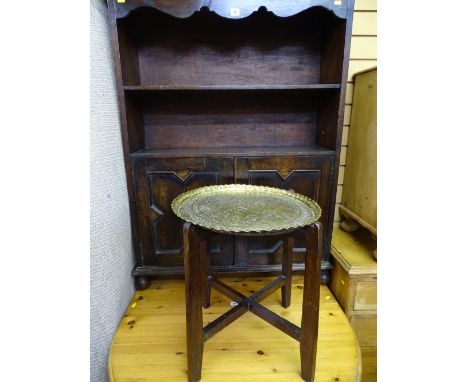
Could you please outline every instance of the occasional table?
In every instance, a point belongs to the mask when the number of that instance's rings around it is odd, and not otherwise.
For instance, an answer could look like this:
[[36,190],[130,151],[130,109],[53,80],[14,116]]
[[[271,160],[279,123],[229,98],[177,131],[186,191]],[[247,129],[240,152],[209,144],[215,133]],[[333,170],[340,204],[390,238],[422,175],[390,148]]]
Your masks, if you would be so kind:
[[[198,382],[201,378],[201,373],[204,343],[227,326],[249,311],[290,336],[300,343],[301,372],[302,379],[308,382],[314,380],[318,332],[320,281],[320,270],[322,239],[322,228],[319,220],[322,211],[315,201],[294,192],[268,187],[232,184],[228,185],[202,187],[179,195],[172,203],[172,208],[177,216],[185,221],[183,228],[186,307],[186,325],[188,378],[189,382]],[[221,281],[211,274],[207,252],[207,241],[215,236],[222,234],[252,236],[272,235],[281,236],[283,240],[282,269],[281,275],[255,293],[247,296]],[[301,327],[296,325],[261,305],[260,302],[281,287],[281,305],[285,308],[289,307],[291,299],[292,265],[294,239],[293,233],[300,229],[306,229],[306,249]],[[233,307],[204,327],[202,309],[210,306],[211,287],[233,300]]]

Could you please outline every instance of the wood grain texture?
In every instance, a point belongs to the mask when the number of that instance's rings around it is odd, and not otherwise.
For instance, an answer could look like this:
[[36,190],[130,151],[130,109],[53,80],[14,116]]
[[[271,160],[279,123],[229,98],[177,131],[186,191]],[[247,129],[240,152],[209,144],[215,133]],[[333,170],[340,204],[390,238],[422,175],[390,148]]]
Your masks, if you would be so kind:
[[185,279],[186,323],[186,332],[187,348],[191,350],[187,352],[188,376],[188,382],[198,382],[201,377],[201,370],[202,364],[204,343],[203,332],[203,316],[202,312],[203,298],[203,293],[201,277],[204,273],[202,270],[205,266],[200,255],[201,247],[199,237],[195,232],[195,227],[190,223],[186,222],[183,227],[184,255]]
[[[217,265],[211,267],[212,273],[224,275],[227,275],[235,273],[243,276],[250,275],[267,276],[280,274],[281,270],[281,264],[259,264],[255,265],[249,264],[244,265],[233,265],[229,266]],[[166,278],[170,277],[179,279],[183,277],[184,271],[182,266],[143,266],[141,267],[135,267],[132,271],[132,275],[136,277],[151,277],[155,275]],[[304,263],[293,263],[293,273],[301,274],[304,270]],[[322,261],[321,266],[322,271],[332,269],[332,264],[328,262]]]
[[[187,381],[186,360],[184,282],[175,280],[157,280],[147,290],[136,292],[115,334],[109,356],[109,373],[111,382],[122,382]],[[223,381],[297,381],[301,381],[298,343],[252,314],[248,313],[205,343],[202,381],[219,381],[221,375]],[[316,375],[315,382],[329,382],[337,379],[341,382],[355,382],[360,380],[360,353],[350,325],[330,291],[323,285],[320,289],[320,309]],[[301,316],[303,278],[293,276],[291,306],[286,310],[280,306],[280,290],[264,300],[263,304],[285,318],[299,325]],[[203,312],[204,326],[231,308],[229,299],[213,290],[211,307]],[[273,278],[230,278],[222,280],[247,295],[253,290],[257,290]]]
[[[329,254],[336,186],[342,182],[340,155],[343,120],[348,120],[349,109],[344,116],[354,0],[344,0],[339,4],[329,0],[259,1],[247,0],[240,3],[229,0],[203,1],[193,0],[129,0],[124,3],[108,0],[119,100],[130,201],[132,209],[135,254],[138,266],[132,274],[141,277],[181,274],[182,270],[182,229],[168,208],[170,200],[191,187],[229,182],[246,174],[235,159],[266,157],[271,171],[248,172],[259,182],[266,181],[285,188],[293,183],[307,195],[315,194],[323,210],[324,241],[322,265],[322,282],[329,281]],[[281,246],[276,242],[243,243],[232,240],[208,242],[213,265],[223,272],[254,271],[260,267],[269,273],[281,262]],[[304,268],[305,238],[296,237],[293,269]],[[290,167],[293,156],[297,166]],[[286,167],[291,175],[284,175]]]
[[350,284],[349,276],[339,264],[335,264],[335,265],[332,271],[332,275],[330,283],[330,288],[346,314],[347,314],[349,310],[349,305],[353,302],[348,302],[349,298],[348,299],[349,294]]
[[376,358],[377,354],[376,338],[377,332],[377,264],[373,257],[373,252],[377,242],[367,230],[361,229],[351,234],[343,231],[338,227],[333,230],[332,253],[334,265],[332,272],[330,287],[348,318],[349,318],[358,338],[361,347],[363,367],[363,381],[370,382],[376,382],[377,372]]
[[368,346],[361,346],[362,371],[362,378],[361,382],[377,382],[377,354],[376,347],[372,346],[366,347]]
[[323,239],[323,226],[318,220],[313,226],[308,227],[306,235],[306,253],[304,279],[304,286],[301,325],[303,333],[300,343],[301,363],[301,377],[307,382],[312,382],[315,376],[319,315],[320,289],[320,263],[322,247],[321,243]]
[[377,310],[377,286],[375,281],[358,281],[356,287],[355,297],[354,302],[354,310],[358,311],[363,310]]
[[241,91],[264,91],[268,90],[285,91],[292,91],[307,90],[312,91],[332,89],[340,89],[341,85],[336,83],[294,84],[261,84],[255,83],[253,84],[244,85],[234,84],[228,85],[224,84],[220,85],[176,85],[172,84],[168,85],[124,85],[124,90],[128,92],[155,92],[176,91],[181,92],[196,91],[200,94],[206,91],[216,92],[217,91],[228,91],[232,92]]
[[363,346],[377,346],[377,314],[372,314],[370,315],[353,315],[351,318],[351,322],[353,329],[354,329],[360,345]]
[[358,74],[355,78],[353,109],[348,143],[347,157],[342,204],[348,210],[359,217],[359,223],[363,223],[364,227],[370,229],[373,234],[377,234],[377,69]]
[[[301,323],[300,327],[258,303],[281,287],[281,304],[284,309],[289,307],[291,298],[292,276],[292,263],[294,243],[293,233],[278,233],[283,239],[282,274],[270,283],[264,286],[256,292],[250,291],[250,296],[245,295],[224,283],[207,271],[207,241],[210,237],[219,235],[208,230],[199,229],[191,223],[185,222],[183,227],[186,318],[188,382],[198,382],[201,378],[202,363],[204,342],[238,319],[248,311],[254,314],[299,342],[300,348],[301,370],[301,378],[306,382],[313,382],[315,375],[318,331],[322,252],[323,242],[323,228],[319,220],[312,225],[305,228],[306,238],[306,249]],[[204,327],[202,319],[202,306],[207,309],[210,305],[207,287],[212,287],[237,303],[234,307],[214,320]],[[264,236],[260,233],[251,236]]]
[[[231,23],[211,13],[197,13],[185,21],[170,17],[163,13],[146,9],[130,15],[128,19],[118,21],[122,30],[130,30],[121,41],[127,42],[125,46],[138,46],[137,50],[124,50],[131,56],[122,56],[126,64],[123,68],[125,74],[124,79],[132,79],[126,85],[185,86],[248,85],[293,85],[340,82],[343,54],[344,22],[319,9],[310,9],[298,15],[288,18],[279,18],[270,13],[256,13],[247,19]],[[133,69],[132,62],[138,63],[138,69]],[[139,55],[137,61],[133,58],[135,54]],[[139,74],[139,81],[133,77]]]
[[377,230],[374,226],[370,224],[359,215],[342,204],[340,204],[339,207],[339,211],[341,216],[346,219],[352,220],[357,223],[358,223],[358,225],[366,229],[370,232],[373,234],[371,235],[377,236]]
[[377,263],[373,256],[373,252],[377,247],[377,241],[365,230],[360,230],[351,234],[339,229],[333,230],[331,251],[335,260],[338,261],[348,274],[352,276],[354,275],[375,277],[377,274]]
[[334,157],[334,150],[330,150],[317,146],[312,146],[308,147],[304,146],[268,147],[236,146],[238,147],[209,147],[201,149],[197,148],[193,148],[143,149],[129,155],[133,159],[154,158],[162,158],[166,159],[171,158],[200,157],[243,157],[251,155],[254,156],[275,156],[279,157],[286,156],[325,156]]
[[[376,278],[354,276],[350,277],[339,263],[333,261],[334,265],[332,272],[330,287],[348,318],[359,315],[362,316],[375,316],[377,311],[376,300]],[[356,302],[357,298],[361,301]],[[363,291],[361,288],[367,288]]]
[[[140,95],[139,99],[144,127],[144,140],[146,149],[214,148],[219,147],[227,148],[234,147],[286,147],[293,146],[313,147],[315,143],[315,129],[317,117],[318,98],[312,94],[293,92],[286,94],[266,91],[261,93],[218,91],[215,96],[210,92],[169,92]],[[330,99],[329,94],[323,91],[321,99]]]
[[[176,217],[171,208],[172,201],[179,194],[199,187],[218,184],[232,183],[232,161],[227,158],[200,158],[152,159],[138,159],[133,162],[135,181],[137,192],[137,201],[139,208],[139,229],[141,236],[139,251],[142,258],[136,264],[167,266],[183,266],[182,221]],[[211,261],[213,265],[227,265],[232,264],[233,248],[233,240],[228,236],[211,240],[208,245]]]
[[292,275],[293,252],[294,246],[294,239],[293,235],[284,235],[282,242],[283,247],[282,252],[282,274],[285,278],[285,282],[281,289],[281,303],[284,308],[288,308],[290,305],[291,297]]
[[[329,214],[328,209],[329,201],[327,192],[323,192],[331,180],[332,157],[317,157],[294,156],[278,158],[274,156],[270,157],[247,157],[235,159],[235,183],[241,183],[255,185],[274,187],[293,191],[306,196],[318,202],[322,210],[322,214],[320,220],[325,227],[324,236],[324,251],[328,248],[326,241],[329,237],[329,231],[327,226]],[[280,239],[274,237],[250,238],[243,248],[238,249],[243,252],[249,264],[280,264],[282,251]],[[303,231],[294,234],[294,249],[293,262],[298,263],[304,263],[306,239]]]

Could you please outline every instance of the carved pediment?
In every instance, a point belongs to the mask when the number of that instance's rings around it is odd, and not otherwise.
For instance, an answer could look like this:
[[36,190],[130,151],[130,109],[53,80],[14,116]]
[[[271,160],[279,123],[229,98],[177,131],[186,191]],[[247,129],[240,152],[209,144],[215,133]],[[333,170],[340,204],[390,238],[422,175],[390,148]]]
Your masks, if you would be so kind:
[[273,0],[268,1],[260,0],[188,0],[184,1],[168,0],[113,0],[117,19],[127,16],[132,11],[141,7],[151,7],[175,17],[182,18],[186,18],[192,16],[195,12],[206,11],[213,12],[222,17],[233,19],[239,19],[247,17],[256,11],[270,12],[279,17],[289,17],[314,7],[320,7],[328,10],[333,13],[338,17],[343,19],[347,17],[347,0],[311,0],[295,1]]

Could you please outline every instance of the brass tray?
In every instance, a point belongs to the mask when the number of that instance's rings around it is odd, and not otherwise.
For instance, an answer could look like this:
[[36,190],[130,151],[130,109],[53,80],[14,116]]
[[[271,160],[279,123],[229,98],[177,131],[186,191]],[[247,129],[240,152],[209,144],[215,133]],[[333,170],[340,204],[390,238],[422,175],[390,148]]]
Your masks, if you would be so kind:
[[316,202],[305,196],[293,192],[271,187],[233,184],[229,185],[208,186],[199,188],[183,193],[174,199],[171,205],[174,212],[181,219],[199,226],[216,232],[238,234],[274,233],[280,231],[289,231],[312,224],[320,218],[321,214],[320,206]]

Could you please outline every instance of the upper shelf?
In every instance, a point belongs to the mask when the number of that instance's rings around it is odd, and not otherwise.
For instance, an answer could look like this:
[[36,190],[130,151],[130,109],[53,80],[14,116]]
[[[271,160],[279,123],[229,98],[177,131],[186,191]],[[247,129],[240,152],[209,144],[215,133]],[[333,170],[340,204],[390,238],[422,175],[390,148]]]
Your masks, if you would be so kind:
[[236,90],[293,89],[334,89],[342,80],[344,41],[346,21],[337,18],[322,8],[308,9],[294,16],[285,18],[277,17],[270,12],[255,12],[251,16],[238,21],[226,20],[211,12],[198,12],[192,17],[184,19],[175,18],[153,8],[141,8],[128,17],[117,22],[123,84],[130,86],[145,86],[145,88],[134,88],[130,90]]
[[338,17],[343,19],[347,18],[348,8],[348,0],[309,0],[295,1],[273,0],[266,1],[262,0],[245,0],[241,2],[232,0],[202,0],[180,1],[148,0],[113,0],[116,18],[122,18],[128,15],[131,11],[144,6],[151,7],[178,18],[188,18],[196,12],[206,10],[211,11],[223,17],[231,19],[239,19],[244,18],[259,10],[268,11],[279,17],[287,17],[295,15],[307,9],[315,7],[321,7],[328,10],[333,13]]
[[215,91],[220,90],[224,91],[267,90],[317,90],[340,89],[340,84],[309,84],[301,85],[303,84],[295,85],[262,85],[201,85],[197,86],[191,85],[138,85],[124,86],[124,90],[129,91],[173,91]]

